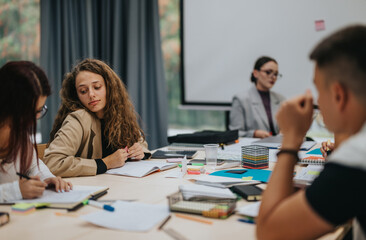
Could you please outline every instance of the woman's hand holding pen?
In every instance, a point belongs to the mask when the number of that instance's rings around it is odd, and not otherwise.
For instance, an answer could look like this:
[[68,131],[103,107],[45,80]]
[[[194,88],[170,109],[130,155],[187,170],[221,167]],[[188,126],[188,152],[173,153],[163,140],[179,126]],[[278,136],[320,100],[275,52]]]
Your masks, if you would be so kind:
[[135,160],[139,160],[143,159],[145,155],[142,147],[140,143],[138,142],[136,143],[134,143],[128,150],[128,158],[134,159]]
[[107,169],[117,168],[118,167],[122,167],[125,163],[128,157],[127,149],[119,149],[112,154],[102,159],[106,165],[107,167]]
[[322,141],[320,150],[322,153],[323,157],[327,157],[329,152],[333,151],[335,147],[335,144],[331,142],[330,141],[329,139],[327,142],[323,142]]
[[64,181],[61,177],[51,177],[53,178],[48,178],[44,180],[48,187],[52,187],[54,188],[56,192],[67,192],[72,189],[72,184],[69,182]]
[[39,176],[33,176],[28,178],[31,178],[29,179],[23,178],[19,180],[19,185],[20,191],[22,195],[23,199],[31,199],[36,198],[42,196],[43,193],[47,185],[46,183],[40,180]]

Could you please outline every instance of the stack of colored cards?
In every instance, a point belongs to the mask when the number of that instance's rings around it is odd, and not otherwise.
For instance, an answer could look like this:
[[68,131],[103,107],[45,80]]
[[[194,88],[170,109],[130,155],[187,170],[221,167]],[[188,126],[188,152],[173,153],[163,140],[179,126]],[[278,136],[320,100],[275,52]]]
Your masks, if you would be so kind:
[[35,211],[36,209],[35,205],[32,203],[17,203],[19,204],[12,205],[12,212],[18,214],[26,215],[31,213]]
[[246,168],[255,169],[259,169],[268,168],[268,164],[269,160],[268,159],[269,151],[267,147],[260,146],[256,145],[252,145],[248,146],[242,146],[242,167]]

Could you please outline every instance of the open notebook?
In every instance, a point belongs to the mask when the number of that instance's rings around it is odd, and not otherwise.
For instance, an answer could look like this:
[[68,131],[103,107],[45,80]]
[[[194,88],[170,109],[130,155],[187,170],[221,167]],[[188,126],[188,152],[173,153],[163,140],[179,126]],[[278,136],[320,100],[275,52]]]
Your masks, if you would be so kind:
[[58,193],[53,190],[46,189],[41,197],[33,199],[21,200],[16,201],[13,203],[36,203],[34,204],[45,203],[45,207],[54,208],[67,209],[71,210],[77,207],[82,205],[84,200],[91,199],[96,199],[101,196],[107,193],[108,187],[94,186],[81,186],[78,185],[74,186],[72,191],[62,193]]
[[161,171],[173,168],[179,165],[176,163],[157,162],[155,161],[134,161],[132,162],[126,162],[126,164],[122,167],[109,170],[105,173],[110,174],[135,177],[143,177],[149,174],[157,171]]

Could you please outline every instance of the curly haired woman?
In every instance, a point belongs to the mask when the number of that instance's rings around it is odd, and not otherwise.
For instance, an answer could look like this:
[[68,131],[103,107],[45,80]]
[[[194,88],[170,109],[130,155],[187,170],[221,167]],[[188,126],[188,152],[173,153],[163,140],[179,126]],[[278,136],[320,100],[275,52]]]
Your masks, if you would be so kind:
[[62,102],[54,123],[50,136],[50,142],[44,156],[44,161],[53,173],[64,177],[87,176],[105,173],[109,169],[123,166],[127,159],[141,160],[150,156],[144,134],[138,123],[135,110],[129,98],[126,88],[115,72],[106,64],[100,60],[86,59],[76,65],[71,72],[65,75],[60,93]]

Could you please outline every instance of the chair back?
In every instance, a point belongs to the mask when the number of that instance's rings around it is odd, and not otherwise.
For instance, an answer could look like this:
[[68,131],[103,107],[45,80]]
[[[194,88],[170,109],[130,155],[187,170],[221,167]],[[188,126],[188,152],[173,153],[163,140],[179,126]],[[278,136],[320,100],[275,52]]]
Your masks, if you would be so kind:
[[47,144],[37,144],[38,157],[39,159],[43,159],[45,148],[46,150]]

